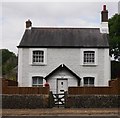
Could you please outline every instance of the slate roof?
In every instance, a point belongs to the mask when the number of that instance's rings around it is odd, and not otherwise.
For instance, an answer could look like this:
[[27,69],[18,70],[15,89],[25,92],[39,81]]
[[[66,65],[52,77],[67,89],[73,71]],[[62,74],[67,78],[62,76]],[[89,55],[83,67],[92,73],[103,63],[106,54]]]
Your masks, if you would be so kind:
[[107,48],[109,47],[108,40],[108,35],[104,33],[100,33],[100,29],[98,28],[36,28],[32,27],[31,30],[26,29],[21,41],[18,47],[18,48],[35,47],[68,47],[66,48],[73,47],[81,47],[85,48],[94,47],[103,48]]
[[63,64],[62,64],[55,69],[43,79],[47,79],[45,80],[50,79],[48,78],[54,74],[54,73],[58,71],[65,70],[69,71],[72,75],[78,79],[79,82],[81,79],[78,75],[73,72],[73,71]]

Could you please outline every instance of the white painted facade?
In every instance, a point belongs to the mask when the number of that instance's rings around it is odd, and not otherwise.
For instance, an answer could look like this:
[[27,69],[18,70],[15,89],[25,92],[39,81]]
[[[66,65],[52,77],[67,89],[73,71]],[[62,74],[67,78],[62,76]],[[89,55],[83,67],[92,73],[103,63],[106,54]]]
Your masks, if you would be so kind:
[[[69,72],[65,70],[63,71],[59,71],[57,72],[53,75],[47,80],[50,86],[50,90],[54,93],[63,93],[63,92],[68,90],[68,87],[73,86],[78,86],[78,82],[77,78],[76,78]],[[63,87],[61,83],[63,82]],[[60,91],[63,90],[65,91]]]
[[[107,48],[98,48],[100,49],[94,48],[90,49],[86,48],[46,48],[33,48],[35,49],[29,48],[19,48],[18,65],[18,83],[20,87],[31,87],[32,85],[32,77],[35,76],[42,76],[43,78],[45,77],[59,66],[59,65],[64,64],[69,68],[77,75],[81,78],[80,86],[83,86],[83,78],[86,77],[94,77],[95,79],[94,87],[95,86],[107,86],[110,79],[110,64],[109,49]],[[55,73],[55,75],[47,80],[50,85],[50,89],[55,93],[57,93],[57,83],[58,79],[67,79],[68,84],[68,88],[70,86],[78,86],[77,80],[69,73],[67,72],[63,73]],[[32,57],[30,52],[34,50],[44,50],[45,52],[45,64],[38,65],[34,65],[31,63]],[[84,65],[83,62],[83,52],[84,50],[91,51],[91,50],[95,51],[95,64],[93,65]],[[44,79],[43,84],[43,86],[46,81]]]
[[101,22],[100,33],[105,33],[109,34],[108,22]]

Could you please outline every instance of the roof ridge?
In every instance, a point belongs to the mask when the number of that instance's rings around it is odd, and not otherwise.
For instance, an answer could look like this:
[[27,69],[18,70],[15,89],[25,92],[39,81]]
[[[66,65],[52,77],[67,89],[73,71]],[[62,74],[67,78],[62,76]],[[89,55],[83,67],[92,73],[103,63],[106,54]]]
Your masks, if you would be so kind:
[[91,28],[87,27],[89,28],[85,27],[86,28],[80,27],[34,27],[30,28],[32,29],[101,29],[96,27],[96,28],[95,27]]

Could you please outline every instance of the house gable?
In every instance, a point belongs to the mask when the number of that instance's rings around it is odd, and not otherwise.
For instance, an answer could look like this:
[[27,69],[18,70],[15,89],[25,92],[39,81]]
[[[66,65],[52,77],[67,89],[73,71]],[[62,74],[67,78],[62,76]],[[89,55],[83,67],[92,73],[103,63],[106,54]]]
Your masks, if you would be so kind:
[[81,78],[73,72],[73,71],[63,64],[62,64],[54,70],[44,78],[44,79],[48,80],[52,75],[53,77],[55,73],[67,71],[69,73],[78,80],[79,83],[81,79]]

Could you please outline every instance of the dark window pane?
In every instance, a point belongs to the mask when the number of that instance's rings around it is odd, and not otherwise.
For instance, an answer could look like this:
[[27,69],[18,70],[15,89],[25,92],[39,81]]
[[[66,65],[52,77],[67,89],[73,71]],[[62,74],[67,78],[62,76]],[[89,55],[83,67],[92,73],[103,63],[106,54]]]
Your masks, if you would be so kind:
[[42,86],[43,84],[43,77],[38,76],[34,76],[33,78],[32,76],[32,86]]
[[38,62],[36,63],[42,62],[43,64],[44,60],[44,51],[33,51],[33,62]]
[[90,86],[92,85],[93,87],[94,83],[94,77],[85,77],[83,78],[84,80],[84,85],[87,86],[85,85]]
[[95,61],[94,62],[95,58],[95,51],[84,51],[84,63],[94,63]]
[[89,80],[89,84],[94,85],[94,77],[90,77]]
[[86,77],[84,77],[84,84],[88,84],[88,78]]

